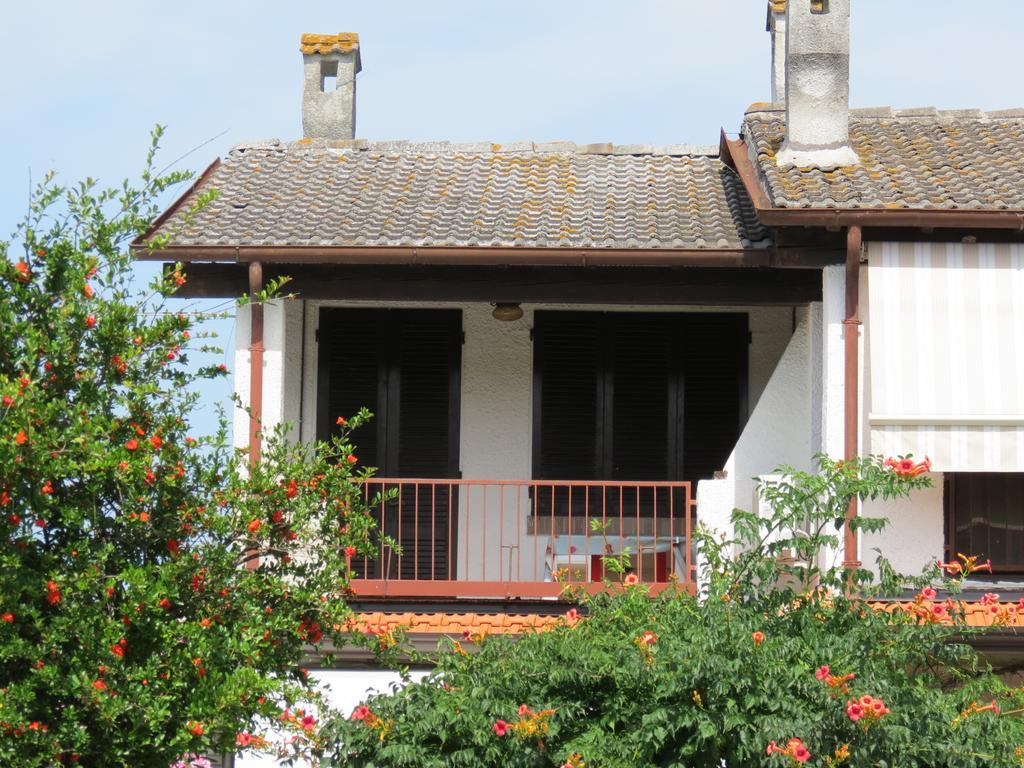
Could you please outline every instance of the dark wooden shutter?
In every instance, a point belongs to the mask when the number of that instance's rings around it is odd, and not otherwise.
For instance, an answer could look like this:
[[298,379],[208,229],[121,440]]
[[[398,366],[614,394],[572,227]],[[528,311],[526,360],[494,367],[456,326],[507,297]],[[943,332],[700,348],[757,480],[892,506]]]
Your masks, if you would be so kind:
[[605,476],[611,479],[632,480],[664,480],[673,478],[670,453],[676,447],[669,437],[675,426],[669,400],[676,394],[673,384],[676,365],[673,359],[673,315],[606,315],[609,345],[606,365],[609,390],[607,394],[610,410],[607,428],[611,435],[609,455],[605,468]]
[[603,407],[601,368],[603,341],[600,336],[600,314],[585,312],[536,312],[535,319],[534,419],[534,477],[538,479],[579,480],[600,478],[603,446],[599,408]]
[[323,308],[321,312],[319,331],[319,414],[318,437],[323,440],[339,432],[341,428],[335,422],[340,415],[348,419],[365,406],[373,412],[374,419],[352,435],[362,465],[383,468],[385,457],[379,449],[383,446],[387,420],[386,405],[386,353],[388,342],[386,328],[380,323],[380,310]]
[[[461,315],[458,311],[436,310],[410,310],[394,313],[394,366],[397,390],[390,399],[389,451],[393,477],[432,478],[454,478],[458,476],[458,402],[461,343]],[[400,513],[400,524],[388,531],[403,547],[396,563],[399,578],[424,580],[454,578],[454,553],[448,550],[456,535],[458,498],[446,485],[420,484],[402,484],[401,504],[394,504]]]
[[683,365],[684,415],[682,470],[681,479],[694,482],[713,477],[715,472],[722,469],[740,436],[747,409],[748,322],[745,314],[715,314],[691,313],[683,316],[680,346]]
[[[460,370],[461,364],[461,311],[452,310],[324,309],[320,321],[320,436],[326,436],[339,429],[333,424],[339,414],[349,416],[365,406],[375,413],[372,423],[352,434],[361,465],[378,467],[378,478],[450,479],[458,476]],[[400,496],[377,513],[379,528],[402,546],[401,554],[383,548],[378,559],[367,564],[366,578],[439,579],[453,577],[457,496],[447,485],[400,483],[389,484]],[[369,484],[371,494],[384,488],[380,483]]]

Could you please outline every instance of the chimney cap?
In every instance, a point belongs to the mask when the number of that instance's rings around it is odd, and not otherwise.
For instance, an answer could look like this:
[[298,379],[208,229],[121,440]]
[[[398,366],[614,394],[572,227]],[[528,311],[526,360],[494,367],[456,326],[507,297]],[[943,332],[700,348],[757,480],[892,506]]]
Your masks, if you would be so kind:
[[300,51],[305,55],[345,54],[355,52],[358,59],[359,49],[359,34],[352,32],[343,32],[333,35],[316,34],[306,33],[302,34],[300,40]]

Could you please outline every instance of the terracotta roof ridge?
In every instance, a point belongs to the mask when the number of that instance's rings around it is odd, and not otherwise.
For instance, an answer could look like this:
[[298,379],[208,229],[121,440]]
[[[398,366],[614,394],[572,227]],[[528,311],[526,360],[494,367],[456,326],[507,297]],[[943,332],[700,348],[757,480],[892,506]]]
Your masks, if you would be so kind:
[[537,154],[604,155],[701,157],[715,158],[719,156],[719,145],[673,144],[615,144],[608,142],[583,144],[567,141],[535,142],[531,141],[517,141],[508,143],[388,140],[371,141],[364,139],[341,140],[307,139],[285,141],[273,139],[243,141],[233,146],[228,154],[258,151],[279,152],[310,150],[324,150],[343,153],[363,151],[370,152],[432,154]]

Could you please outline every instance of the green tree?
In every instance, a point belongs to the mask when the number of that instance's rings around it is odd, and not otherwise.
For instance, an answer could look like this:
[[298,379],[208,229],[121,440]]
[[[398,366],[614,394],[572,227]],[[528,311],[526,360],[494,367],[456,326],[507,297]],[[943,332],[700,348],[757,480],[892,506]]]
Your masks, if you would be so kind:
[[[934,593],[932,581],[954,594],[958,579],[974,566],[966,562],[944,577],[935,566],[914,582],[918,590],[910,609],[887,613],[869,605],[869,599],[903,582],[882,560],[885,584],[876,584],[867,570],[856,574],[857,595],[846,596],[844,571],[817,565],[821,549],[837,546],[849,498],[900,497],[927,483],[920,464],[873,459],[837,464],[823,458],[818,474],[787,471],[785,481],[761,489],[774,511],[768,519],[736,511],[737,539],[725,542],[703,531],[697,544],[708,557],[705,594],[666,593],[652,598],[642,584],[616,586],[570,610],[554,629],[514,638],[499,635],[478,639],[471,652],[456,642],[439,648],[434,673],[393,693],[373,697],[353,713],[324,727],[334,765],[360,768],[488,766],[585,768],[703,768],[801,765],[917,768],[1020,765],[1022,691],[1005,686],[962,638],[981,631],[965,627],[959,602]],[[885,521],[865,519],[858,526],[878,531]]]
[[[48,177],[32,196],[30,214],[9,243],[0,246],[0,765],[26,767],[64,765],[165,768],[180,755],[263,747],[261,733],[270,720],[292,731],[292,755],[317,748],[317,721],[306,709],[316,696],[300,662],[308,647],[346,640],[348,557],[367,552],[372,530],[348,433],[314,451],[290,445],[280,430],[265,436],[263,459],[256,467],[227,445],[224,421],[215,435],[194,435],[195,384],[226,373],[219,365],[194,366],[189,356],[206,351],[192,315],[178,313],[168,301],[187,277],[180,268],[163,274],[141,295],[133,286],[133,259],[126,246],[153,220],[159,195],[188,176],[153,172],[159,128],[139,184],[101,190],[93,180],[65,189]],[[361,412],[348,426],[356,427],[369,416]]]

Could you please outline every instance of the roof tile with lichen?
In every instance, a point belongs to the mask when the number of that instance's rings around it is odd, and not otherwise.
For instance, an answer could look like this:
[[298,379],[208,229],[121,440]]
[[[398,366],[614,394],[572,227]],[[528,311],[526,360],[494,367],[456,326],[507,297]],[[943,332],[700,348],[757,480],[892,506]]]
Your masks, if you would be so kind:
[[187,204],[158,228],[177,246],[494,247],[696,249],[735,250],[770,246],[769,232],[761,226],[739,178],[717,158],[717,149],[671,146],[552,143],[470,144],[347,141],[339,142],[305,139],[294,142],[268,141],[237,145],[196,191],[216,187],[220,196],[194,216],[186,216]]
[[785,137],[785,109],[778,105],[755,104],[747,111],[742,132],[762,186],[772,205],[781,208],[823,208],[1024,211],[1024,110],[1001,111],[913,109],[897,111],[885,108],[852,111],[850,123],[850,142],[860,159],[858,165],[829,170],[777,166],[776,158]]
[[334,35],[312,34],[306,33],[301,35],[300,42],[300,50],[303,54],[310,55],[314,54],[347,53],[359,49],[359,33],[341,33]]

